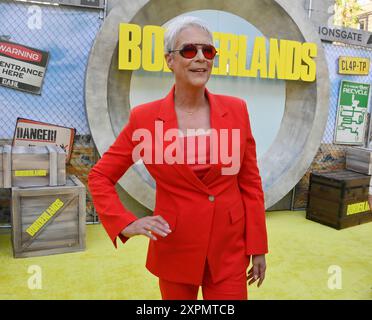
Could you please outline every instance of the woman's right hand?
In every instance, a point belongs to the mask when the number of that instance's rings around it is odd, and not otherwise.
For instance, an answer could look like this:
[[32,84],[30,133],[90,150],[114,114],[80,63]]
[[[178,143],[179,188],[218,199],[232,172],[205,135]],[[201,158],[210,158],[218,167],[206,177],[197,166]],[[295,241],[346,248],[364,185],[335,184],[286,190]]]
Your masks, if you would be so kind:
[[148,237],[153,240],[158,240],[154,234],[155,233],[162,236],[162,237],[166,237],[171,231],[167,222],[161,216],[157,215],[155,216],[148,216],[138,219],[131,223],[125,228],[121,232],[122,235],[129,238],[138,235],[144,235]]

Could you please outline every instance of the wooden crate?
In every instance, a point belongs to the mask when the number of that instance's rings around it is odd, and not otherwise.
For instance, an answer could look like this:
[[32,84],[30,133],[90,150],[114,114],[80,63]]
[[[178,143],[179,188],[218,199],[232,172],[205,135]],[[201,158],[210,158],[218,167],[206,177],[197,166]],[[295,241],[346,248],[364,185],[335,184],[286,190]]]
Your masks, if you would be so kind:
[[372,175],[372,150],[367,148],[357,147],[350,147],[346,149],[346,169],[350,170],[369,175]]
[[[64,185],[66,182],[66,167],[65,162],[66,158],[66,154],[64,150],[58,146],[31,147],[19,146],[4,146],[3,148],[3,175],[7,177],[11,176],[10,183],[6,178],[5,181],[4,187],[8,187],[55,186]],[[10,162],[9,159],[9,147],[11,149]],[[4,157],[8,160],[4,162]]]
[[368,204],[368,192],[370,180],[370,176],[347,170],[324,173],[312,173],[310,176],[310,186],[308,198],[308,205],[306,218],[332,227],[337,229],[341,229],[372,221],[372,213]]
[[86,198],[86,193],[85,186],[74,176],[68,176],[65,186],[52,187],[12,188],[11,218],[12,224],[12,235],[13,253],[15,258],[48,255],[62,253],[81,251],[85,249]]
[[0,146],[0,188],[10,188],[11,186],[11,172],[6,168],[10,168],[11,164],[11,148],[8,144],[4,146]]

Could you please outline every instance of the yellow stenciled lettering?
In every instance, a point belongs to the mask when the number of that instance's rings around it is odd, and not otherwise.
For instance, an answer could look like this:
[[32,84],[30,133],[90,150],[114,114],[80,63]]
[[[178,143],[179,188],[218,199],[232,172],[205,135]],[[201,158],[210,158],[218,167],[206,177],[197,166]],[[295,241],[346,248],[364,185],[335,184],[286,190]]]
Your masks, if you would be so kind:
[[34,225],[31,225],[31,226],[27,228],[26,232],[30,235],[33,236],[37,231]]
[[250,77],[253,75],[252,74],[249,69],[245,68],[247,67],[247,36],[241,35],[238,38],[239,47],[238,62],[238,73],[237,75],[241,77]]
[[289,80],[299,80],[301,76],[302,56],[302,44],[296,41],[287,41],[286,50],[286,79]]
[[267,66],[266,45],[266,38],[262,37],[256,37],[254,47],[251,65],[251,73],[253,77],[257,77],[258,71],[260,72],[260,77],[263,78],[267,78]]
[[119,29],[119,53],[118,51],[119,60],[118,62],[119,70],[136,70],[140,68],[141,64],[141,51],[140,47],[141,41],[141,29],[139,25],[131,24],[121,23]]
[[350,215],[355,214],[368,211],[370,210],[370,207],[368,201],[364,201],[366,202],[357,203],[348,205],[347,208],[347,213],[345,214]]
[[219,75],[227,75],[236,76],[238,72],[237,73],[238,61],[237,57],[238,51],[238,36],[233,34],[227,33],[220,33],[220,46],[219,51],[220,49],[219,62]]
[[316,78],[316,64],[313,58],[317,57],[317,48],[316,44],[312,43],[306,43],[302,44],[302,61],[306,64],[301,66],[302,71],[301,72],[301,80],[305,81],[310,82],[314,81]]
[[62,208],[64,204],[61,199],[57,198],[37,219],[26,229],[26,234],[27,232],[30,236],[34,236],[55,214],[55,213]]
[[220,55],[220,51],[219,47],[220,41],[220,32],[213,32],[214,45],[216,48],[217,49],[217,53],[215,57],[213,66],[211,74],[214,75],[219,75],[219,71]]
[[142,53],[142,66],[144,70],[154,72],[163,70],[164,58],[164,45],[163,41],[164,37],[164,29],[159,26],[148,25],[143,28]]
[[[273,79],[277,78],[280,79],[285,79],[285,74],[286,52],[286,41],[284,40],[280,40],[280,42],[276,39],[270,39],[270,48],[269,63],[269,67],[268,78]],[[280,48],[279,46],[280,43]]]
[[55,201],[55,202],[58,206],[58,210],[59,209],[64,205],[64,203],[61,199],[57,198]]

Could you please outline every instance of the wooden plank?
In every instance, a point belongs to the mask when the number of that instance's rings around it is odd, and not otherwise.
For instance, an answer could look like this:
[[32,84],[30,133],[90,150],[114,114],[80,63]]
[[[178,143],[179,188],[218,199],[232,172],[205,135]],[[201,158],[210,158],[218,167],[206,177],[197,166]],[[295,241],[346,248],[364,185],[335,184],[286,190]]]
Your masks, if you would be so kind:
[[11,177],[11,165],[12,167],[11,160],[11,148],[9,145],[5,145],[3,148],[3,184],[4,188],[11,188],[12,184]]
[[345,189],[344,194],[342,199],[342,194],[341,189],[334,188],[330,188],[326,186],[317,184],[312,184],[310,194],[310,196],[335,202],[345,201],[346,202],[352,201],[356,199],[362,199],[368,197],[368,190],[366,186],[362,187],[351,188]]
[[[62,230],[71,230],[73,229],[77,231],[78,222],[78,218],[76,216],[74,220],[62,221],[56,222],[54,221],[38,235],[35,235],[35,239],[41,237],[45,233],[47,234],[55,232],[57,233]],[[29,236],[26,232],[26,231],[29,226],[30,225],[23,225],[22,228],[22,239],[23,239]]]
[[323,184],[320,184],[312,182],[311,186],[311,190],[310,193],[311,197],[315,197],[331,201],[338,201],[341,197],[341,189],[333,187],[330,187]]
[[[65,211],[58,216],[58,221],[62,221],[69,220],[75,218],[79,217],[78,216],[77,208],[70,208]],[[23,214],[22,219],[23,224],[25,224],[31,221],[33,221],[37,219],[45,210],[43,210],[39,212],[41,213],[24,215]]]
[[86,236],[85,238],[86,232],[86,192],[85,187],[80,180],[79,180],[74,176],[73,178],[74,182],[77,186],[79,189],[79,205],[78,203],[79,211],[79,244],[80,248],[86,248]]
[[340,172],[337,175],[333,173],[321,175],[314,175],[312,178],[312,183],[324,184],[325,186],[329,186],[338,188],[342,188],[344,187],[348,188],[365,186],[369,186],[370,177],[367,175],[352,171],[348,170],[347,174]]
[[367,154],[358,154],[346,153],[346,160],[355,160],[367,163],[369,163],[371,159],[371,155],[369,153]]
[[69,239],[64,239],[60,240],[56,239],[57,240],[50,240],[42,242],[43,241],[37,241],[33,242],[31,246],[29,246],[26,250],[22,250],[25,252],[30,251],[41,250],[45,250],[53,248],[66,248],[66,251],[72,247],[78,246],[78,240],[77,235],[76,237]]
[[324,225],[337,229],[340,229],[338,222],[336,222],[328,220],[321,218],[320,218],[316,215],[312,215],[310,214],[306,216],[307,219]]
[[371,159],[370,160],[370,155],[361,155],[363,156],[357,155],[347,155],[346,158],[347,163],[349,161],[358,161],[364,163],[369,164]]
[[328,216],[328,215],[321,211],[309,211],[309,212],[306,217],[310,220],[311,220],[325,224],[329,226],[336,227],[338,226],[338,220]]
[[13,186],[30,187],[36,187],[45,186],[49,186],[49,173],[47,176],[43,177],[16,177],[14,176],[14,172],[12,172],[12,182]]
[[21,251],[22,245],[21,243],[22,239],[21,217],[20,202],[20,196],[18,192],[13,190],[12,194],[11,211],[12,236],[13,250],[13,254],[16,252]]
[[317,173],[313,172],[314,178],[325,179],[326,181],[328,180],[332,180],[340,182],[342,182],[346,180],[350,180],[361,179],[366,178],[365,175],[347,170],[341,170],[337,171],[321,173]]
[[33,210],[35,211],[34,215],[38,213],[38,211],[43,211],[47,208],[49,204],[54,202],[60,195],[70,197],[77,197],[79,194],[76,192],[72,193],[65,193],[58,195],[55,194],[51,195],[50,194],[42,196],[23,196],[23,198],[21,198],[21,207],[24,213],[25,211],[23,210],[29,210],[29,211]]
[[50,176],[49,174],[50,182],[49,180],[50,186],[57,186],[58,183],[57,178],[57,154],[56,150],[50,146],[46,146],[48,150],[49,156],[49,166]]
[[69,238],[70,236],[68,235],[75,235],[77,238],[78,232],[78,225],[77,221],[72,221],[72,222],[61,224],[63,225],[50,225],[49,228],[46,228],[43,233],[42,233],[37,237],[35,241],[38,241],[42,239],[47,239],[45,240],[51,239],[51,240],[56,238],[61,239]]
[[346,158],[353,158],[360,159],[363,161],[370,162],[371,158],[371,150],[365,150],[367,149],[361,150],[363,149],[358,150],[358,149],[351,148],[346,150]]
[[18,154],[16,155],[12,153],[12,167],[13,171],[16,170],[22,170],[31,169],[29,170],[38,169],[44,169],[49,171],[49,158],[47,154],[46,155],[42,154],[43,155],[35,154]]
[[315,196],[311,196],[310,201],[308,205],[308,208],[312,210],[320,210],[329,212],[329,215],[333,215],[337,216],[338,213],[342,205],[342,203],[329,200]]
[[71,239],[76,239],[77,242],[78,240],[78,227],[76,223],[74,224],[76,225],[70,228],[63,228],[58,230],[52,230],[45,232],[39,236],[32,243],[29,247],[34,247],[34,243],[44,242],[43,243],[49,242],[66,240]]
[[72,246],[67,248],[65,247],[49,249],[45,249],[32,251],[26,252],[16,252],[14,255],[15,258],[25,258],[32,257],[45,256],[57,254],[72,253],[77,252],[84,251],[85,248],[81,248],[80,246]]
[[58,170],[57,171],[57,181],[58,185],[65,185],[66,183],[66,175],[67,177],[66,170],[66,155],[61,148],[59,148],[60,150],[57,155],[57,162],[58,160],[57,166]]
[[[76,225],[78,222],[79,216],[77,212],[75,213],[71,211],[71,214],[65,215],[63,214],[57,217],[54,221],[52,225],[50,227],[52,228],[52,226],[53,225],[54,228],[54,225],[64,225],[65,223],[74,222]],[[25,231],[38,217],[39,216],[35,217],[26,217],[28,218],[22,217],[22,230]]]
[[69,233],[64,234],[62,237],[59,233],[59,235],[53,235],[51,234],[47,236],[49,237],[42,237],[38,238],[34,241],[26,248],[23,251],[40,250],[42,246],[42,248],[47,249],[61,246],[65,246],[78,245],[78,241],[79,241],[77,230],[74,230]]
[[346,169],[355,171],[369,175],[371,175],[372,171],[372,165],[371,156],[369,153],[367,156],[361,157],[356,156],[352,155],[353,156],[347,155],[346,158]]
[[[69,176],[66,180],[66,185],[62,186],[58,186],[58,188],[53,187],[52,191],[53,195],[59,195],[72,193],[77,195],[82,187],[85,191],[85,186],[80,182],[78,186],[74,181],[73,176]],[[15,189],[19,192],[21,197],[32,196],[47,196],[51,194],[51,188],[48,186],[41,186],[37,188],[24,188],[16,187],[12,189],[16,190]],[[75,179],[77,179],[76,176]]]

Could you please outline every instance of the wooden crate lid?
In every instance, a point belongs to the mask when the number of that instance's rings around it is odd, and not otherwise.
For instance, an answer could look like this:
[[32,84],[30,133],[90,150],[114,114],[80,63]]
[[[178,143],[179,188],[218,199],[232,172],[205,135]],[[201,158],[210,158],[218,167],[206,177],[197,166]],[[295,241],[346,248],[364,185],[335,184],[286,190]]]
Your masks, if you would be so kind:
[[61,186],[51,186],[29,187],[12,187],[12,195],[15,195],[19,193],[24,194],[29,194],[42,192],[41,193],[47,192],[51,194],[55,191],[62,190],[60,191],[67,190],[80,190],[77,192],[85,192],[85,186],[76,176],[72,175],[68,175],[66,178],[66,184]]
[[1,188],[10,188],[11,186],[11,175],[9,170],[7,170],[11,165],[11,146],[9,145],[3,145],[1,146],[0,147],[0,171],[1,173],[2,171],[0,184]]
[[346,148],[347,152],[349,150],[361,150],[365,151],[372,152],[372,149],[367,147],[354,146],[350,146]]
[[46,146],[35,146],[31,147],[23,146],[13,146],[12,149],[12,154],[44,154],[55,153],[64,154],[65,152],[61,147],[54,145],[48,145]]
[[368,161],[369,160],[371,159],[372,151],[372,149],[361,147],[348,147],[350,148],[346,148],[346,159],[350,158],[354,158]]
[[345,183],[348,187],[368,185],[370,181],[371,177],[368,175],[348,170],[337,170],[339,171],[327,172],[311,172],[312,178],[312,182],[320,181],[325,182],[340,184]]

